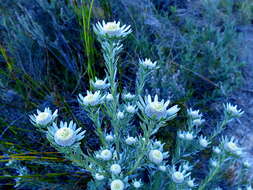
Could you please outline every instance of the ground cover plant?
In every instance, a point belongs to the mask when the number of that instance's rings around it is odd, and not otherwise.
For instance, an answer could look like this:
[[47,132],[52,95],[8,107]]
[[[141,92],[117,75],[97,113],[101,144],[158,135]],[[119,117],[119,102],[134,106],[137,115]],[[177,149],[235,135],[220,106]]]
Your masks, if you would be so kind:
[[[153,1],[149,0],[139,1],[110,0],[84,1],[73,0],[67,1],[18,0],[14,2],[9,0],[0,2],[0,52],[0,124],[2,131],[0,135],[1,167],[2,174],[0,184],[4,188],[29,189],[110,189],[113,181],[118,180],[115,187],[130,189],[140,186],[140,188],[165,188],[187,189],[189,184],[193,183],[195,189],[238,189],[250,189],[250,179],[246,173],[251,164],[244,157],[244,151],[236,140],[223,134],[226,124],[237,123],[241,112],[237,107],[227,103],[227,97],[241,83],[243,63],[239,60],[240,38],[240,26],[250,23],[252,12],[252,3],[246,0],[238,1]],[[170,101],[169,111],[178,111],[174,119],[165,114],[152,118],[152,108],[159,109],[162,99]],[[100,21],[117,19],[131,26],[131,32],[117,35],[109,30],[120,26],[114,23]],[[114,155],[108,162],[99,157],[103,150],[108,150]],[[176,183],[172,173],[183,174],[184,179],[182,183]],[[160,165],[151,156],[167,152],[168,158],[164,153]],[[85,105],[94,97],[99,99],[98,105]],[[139,166],[128,174],[134,160],[139,160]],[[231,144],[239,152],[228,151],[227,143]],[[217,154],[211,150],[217,145],[223,154]],[[113,173],[111,167],[117,170],[120,166],[120,174]],[[203,110],[204,116],[197,110],[190,109],[190,107]],[[201,147],[201,142],[208,143],[207,147]],[[101,26],[95,25],[97,19],[101,22]],[[64,142],[64,136],[69,140],[65,146]],[[189,165],[189,170],[185,171],[184,165]],[[152,129],[153,124],[158,128]]]

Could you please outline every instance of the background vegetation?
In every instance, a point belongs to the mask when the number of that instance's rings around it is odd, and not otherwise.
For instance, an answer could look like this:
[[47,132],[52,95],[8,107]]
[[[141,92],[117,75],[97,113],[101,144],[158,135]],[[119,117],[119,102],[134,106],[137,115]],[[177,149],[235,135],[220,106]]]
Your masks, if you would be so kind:
[[[84,189],[90,177],[85,172],[74,167],[46,143],[41,138],[40,134],[34,130],[28,120],[28,115],[38,108],[49,106],[53,109],[58,108],[63,118],[72,119],[81,126],[85,127],[91,137],[88,143],[90,149],[95,149],[97,144],[96,138],[92,138],[92,127],[85,113],[80,108],[76,100],[76,95],[89,87],[89,80],[95,76],[102,77],[103,64],[100,49],[92,31],[92,24],[101,20],[118,20],[132,26],[134,32],[129,38],[120,61],[120,82],[133,90],[136,66],[139,56],[148,57],[159,62],[160,68],[153,76],[148,85],[150,93],[157,93],[165,98],[169,97],[184,107],[188,105],[198,108],[208,113],[210,119],[219,117],[220,107],[209,106],[216,102],[224,102],[229,95],[241,84],[242,76],[241,69],[245,63],[241,62],[239,58],[241,43],[240,33],[243,26],[251,24],[253,16],[253,6],[251,0],[200,0],[189,1],[183,0],[89,0],[84,1],[74,0],[8,0],[0,2],[0,109],[0,136],[1,168],[0,185],[10,188],[39,189],[39,188]],[[184,121],[184,110],[180,116]],[[168,137],[160,135],[165,141]]]

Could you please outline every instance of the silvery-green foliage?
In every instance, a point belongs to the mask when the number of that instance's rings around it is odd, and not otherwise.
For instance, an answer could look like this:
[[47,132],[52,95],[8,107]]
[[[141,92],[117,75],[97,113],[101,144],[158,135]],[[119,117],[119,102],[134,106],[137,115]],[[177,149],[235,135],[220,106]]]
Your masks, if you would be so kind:
[[[88,137],[81,128],[77,129],[75,124],[71,121],[69,124],[61,122],[59,128],[55,122],[48,128],[47,137],[52,146],[60,152],[75,165],[85,169],[92,175],[93,179],[88,186],[89,189],[105,189],[109,188],[112,190],[135,189],[140,189],[165,190],[169,189],[176,190],[197,189],[202,190],[216,188],[217,184],[222,178],[229,166],[236,164],[241,164],[240,159],[243,155],[243,151],[236,139],[227,137],[218,138],[227,124],[240,116],[243,112],[236,107],[230,104],[224,105],[224,118],[213,130],[212,134],[204,134],[202,129],[206,122],[199,110],[187,109],[187,121],[181,130],[177,130],[175,146],[172,150],[166,149],[164,143],[156,139],[155,135],[161,127],[167,127],[169,120],[177,119],[177,115],[180,109],[178,105],[172,105],[170,101],[159,98],[156,94],[153,98],[149,95],[144,98],[142,93],[145,86],[145,82],[150,79],[150,74],[157,68],[157,63],[147,59],[139,61],[139,68],[136,80],[136,84],[135,93],[123,92],[121,95],[118,90],[118,84],[117,71],[119,58],[119,54],[123,48],[123,40],[131,31],[130,26],[125,26],[120,27],[120,23],[116,22],[111,22],[107,23],[103,22],[103,25],[99,24],[95,25],[94,29],[102,48],[103,55],[105,62],[105,74],[109,84],[106,88],[100,88],[100,91],[93,90],[87,91],[86,95],[79,94],[78,100],[80,104],[94,124],[95,130],[100,142],[100,148],[92,152],[82,149],[82,144],[81,140]],[[197,176],[195,170],[199,170],[196,166],[199,155],[208,150],[214,150],[207,165],[207,172],[202,176]],[[136,117],[134,116],[138,116],[137,122],[133,122]],[[218,144],[214,141],[218,139]],[[236,186],[240,186],[239,182]]]

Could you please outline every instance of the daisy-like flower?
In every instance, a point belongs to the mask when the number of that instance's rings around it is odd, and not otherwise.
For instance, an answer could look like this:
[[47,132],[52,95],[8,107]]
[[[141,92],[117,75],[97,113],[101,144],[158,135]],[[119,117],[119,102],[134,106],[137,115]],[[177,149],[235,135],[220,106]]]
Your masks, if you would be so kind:
[[193,132],[185,131],[179,131],[178,133],[178,137],[183,140],[191,141],[192,140],[196,137],[195,136]]
[[105,177],[102,175],[98,173],[95,174],[95,179],[99,181],[103,180]]
[[240,109],[237,108],[237,105],[233,106],[232,104],[228,103],[224,105],[225,110],[228,115],[232,117],[240,117],[244,112]]
[[141,179],[139,180],[134,179],[132,183],[134,187],[134,188],[138,189],[141,188],[142,184],[143,186]]
[[213,152],[217,154],[220,154],[221,153],[221,149],[220,148],[216,146],[217,147],[213,147]]
[[135,114],[133,113],[137,112],[137,109],[135,105],[134,106],[128,103],[129,104],[125,105],[125,108],[128,113]]
[[190,177],[187,182],[188,187],[193,188],[197,186],[194,181],[195,181],[195,179],[191,179],[191,177]]
[[218,166],[218,164],[217,160],[214,159],[210,159],[210,162],[211,166],[216,167]]
[[152,69],[156,68],[157,62],[155,62],[157,61],[153,62],[149,59],[146,58],[145,60],[141,60],[141,58],[139,61],[140,65],[147,69]]
[[198,112],[200,111],[198,110],[192,110],[191,108],[187,110],[187,112],[188,116],[189,116],[193,119],[197,119],[202,117],[202,114]]
[[206,148],[210,143],[207,139],[207,138],[201,135],[199,138],[199,144],[204,148]]
[[129,136],[125,139],[125,143],[128,145],[132,145],[136,143],[137,142],[137,138],[136,138]]
[[53,114],[49,107],[48,109],[48,107],[43,110],[45,111],[41,111],[37,109],[37,116],[36,114],[30,115],[30,120],[32,124],[36,126],[36,125],[39,126],[46,126],[52,123],[58,115],[58,110],[55,110]]
[[168,109],[167,108],[170,102],[168,99],[165,103],[164,100],[158,101],[158,97],[156,94],[153,102],[150,95],[146,96],[145,96],[145,101],[141,98],[140,97],[140,101],[138,104],[139,108],[149,117],[152,118],[163,119],[161,118],[165,119],[169,117],[170,118],[174,118],[177,114],[177,113],[180,109],[177,105],[172,107]]
[[106,161],[111,160],[112,156],[112,152],[110,150],[106,149],[104,151],[103,149],[100,153],[99,157],[104,160]]
[[94,32],[99,36],[106,38],[108,37],[111,38],[123,38],[125,37],[133,31],[130,28],[130,24],[129,26],[123,25],[122,27],[119,21],[117,23],[116,21],[104,23],[106,22],[102,21],[102,23],[98,22],[93,28]]
[[112,134],[108,134],[105,136],[105,140],[108,142],[113,142],[114,140],[114,136]]
[[56,144],[60,145],[61,146],[70,146],[79,141],[83,139],[85,131],[80,132],[81,130],[81,128],[76,129],[76,124],[72,121],[71,120],[69,124],[66,122],[62,122],[61,120],[60,125],[60,127],[58,127],[56,123],[53,123],[53,126],[49,128],[48,133],[49,137],[53,138]]
[[199,119],[195,119],[192,121],[193,125],[198,127],[198,126],[202,125],[205,121],[204,119],[198,118]]
[[124,113],[120,111],[118,111],[117,115],[117,119],[120,120],[124,118]]
[[113,100],[113,98],[112,94],[107,94],[106,97],[106,99],[108,102]]
[[186,173],[188,172],[181,167],[181,165],[178,169],[177,171],[174,165],[173,165],[172,169],[170,173],[171,173],[171,177],[173,181],[174,182],[178,184],[183,183],[185,180],[190,174],[191,173]]
[[180,139],[184,140],[185,138],[185,132],[183,131],[178,131],[177,135]]
[[125,185],[124,185],[123,181],[119,179],[116,179],[112,181],[110,186],[111,188],[111,190],[123,190]]
[[93,93],[89,91],[87,91],[87,95],[85,96],[81,96],[83,95],[79,94],[78,100],[81,105],[84,106],[95,106],[101,103],[105,97],[106,96],[101,96],[100,91],[96,91],[93,95]]
[[242,161],[244,162],[242,163],[245,168],[250,168],[251,166],[250,162],[248,160],[244,160],[246,161]]
[[149,153],[149,160],[154,163],[156,164],[160,164],[163,160],[164,158],[163,153],[159,150],[151,150]]
[[192,166],[190,166],[189,162],[184,162],[184,164],[182,166],[185,171],[189,171],[192,170]]
[[187,131],[186,133],[185,131],[184,138],[185,140],[190,141],[194,139],[195,135],[194,136],[193,132],[191,132]]
[[229,141],[226,137],[223,141],[224,143],[224,147],[226,151],[236,155],[241,155],[242,153],[242,147],[241,149],[238,145],[238,142],[233,136]]
[[99,79],[96,77],[95,76],[95,81],[91,80],[91,85],[97,89],[101,90],[104,89],[108,88],[110,85],[109,83],[105,83],[107,82],[107,78],[106,78],[103,80]]
[[126,101],[130,101],[134,99],[135,97],[135,95],[130,93],[130,92],[123,94],[123,99]]
[[121,170],[121,166],[118,164],[113,164],[112,166],[111,164],[110,170],[112,173],[112,174],[116,175],[120,174]]
[[162,165],[158,167],[159,170],[163,172],[165,172],[167,170],[166,166]]

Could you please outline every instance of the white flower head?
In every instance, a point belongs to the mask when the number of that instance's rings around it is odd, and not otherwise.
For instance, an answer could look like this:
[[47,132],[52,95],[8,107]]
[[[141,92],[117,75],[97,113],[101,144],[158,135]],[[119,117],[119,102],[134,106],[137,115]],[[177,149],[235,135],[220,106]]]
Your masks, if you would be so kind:
[[140,65],[147,69],[155,69],[157,64],[156,60],[155,62],[153,62],[149,59],[146,58],[145,60],[141,60],[141,58],[139,61]]
[[250,168],[251,167],[251,163],[247,160],[243,161],[243,166],[246,168]]
[[199,119],[195,119],[192,121],[194,126],[198,126],[197,127],[203,124],[205,121],[204,119],[198,118]]
[[104,151],[103,149],[100,153],[100,156],[99,157],[104,160],[106,161],[111,160],[112,156],[112,152],[110,150],[106,149]]
[[232,137],[229,141],[226,137],[224,141],[223,139],[224,145],[224,147],[226,151],[239,156],[240,155],[242,154],[242,147],[241,149],[238,145],[237,139],[236,141],[234,137]]
[[185,171],[189,171],[192,170],[192,166],[190,166],[189,161],[188,163],[187,161],[183,163],[182,167]]
[[164,145],[166,145],[160,141],[156,139],[156,140],[152,142],[153,146],[151,146],[155,149],[157,149],[162,150]]
[[155,149],[157,150],[151,150],[149,153],[149,160],[154,163],[156,164],[160,164],[163,160],[164,158],[163,153],[159,150]]
[[171,173],[171,177],[174,183],[180,184],[184,182],[185,181],[185,177],[186,179],[190,174],[189,172],[188,174],[186,170],[185,170],[180,166],[177,171],[174,165],[173,165]]
[[99,181],[103,180],[105,177],[102,175],[98,173],[95,174],[95,179]]
[[113,100],[113,98],[112,93],[111,95],[110,93],[106,95],[106,99],[108,102]]
[[122,27],[119,21],[117,23],[116,21],[104,23],[106,22],[102,21],[102,23],[98,22],[93,28],[95,33],[100,36],[104,38],[108,38],[106,37],[113,38],[123,38],[125,37],[133,31],[130,28],[130,24],[129,26],[123,25]]
[[187,182],[188,187],[193,188],[197,186],[194,181],[196,180],[194,179],[189,178]]
[[156,94],[153,102],[150,95],[146,96],[145,96],[145,101],[142,99],[140,99],[140,101],[138,104],[139,107],[148,117],[153,118],[161,119],[174,118],[177,114],[177,113],[180,109],[177,105],[172,107],[168,109],[167,108],[170,102],[168,99],[165,103],[164,100],[158,101],[158,97]]
[[137,142],[137,138],[135,137],[136,138],[129,136],[125,139],[125,143],[128,145],[132,145],[136,143]]
[[118,111],[117,115],[117,119],[120,120],[124,118],[124,112]]
[[195,138],[195,134],[194,136],[193,132],[191,132],[187,131],[186,133],[185,131],[184,138],[185,140],[190,141],[194,139]]
[[187,112],[188,116],[192,118],[193,119],[198,119],[202,117],[202,115],[203,114],[199,113],[199,110],[192,110],[191,108],[187,110]]
[[126,107],[125,108],[128,113],[133,114],[138,111],[137,110],[137,109],[135,105],[128,104],[124,106]]
[[134,179],[132,183],[134,187],[134,188],[138,189],[142,187],[143,184],[142,183],[141,179],[139,180]]
[[185,138],[185,132],[183,131],[178,131],[177,135],[180,139],[184,140]]
[[221,153],[221,149],[220,148],[216,146],[217,147],[213,147],[213,152],[217,154],[220,154]]
[[113,164],[112,166],[111,164],[110,170],[112,173],[112,174],[116,175],[120,174],[121,170],[121,166],[118,164]]
[[228,103],[225,105],[224,106],[225,110],[228,115],[232,117],[239,117],[245,112],[243,111],[242,110],[237,108],[237,105],[233,106],[232,104]]
[[58,110],[55,110],[53,114],[52,111],[48,107],[44,109],[44,111],[37,110],[37,116],[36,114],[30,115],[30,120],[33,125],[43,126],[47,126],[53,122],[58,115]]
[[161,165],[157,168],[161,171],[164,172],[167,170],[167,167],[163,165]]
[[81,130],[81,128],[76,129],[76,124],[72,121],[69,122],[69,124],[66,122],[62,122],[61,120],[60,125],[60,127],[58,127],[56,123],[52,123],[54,124],[49,128],[48,133],[48,135],[54,139],[55,143],[61,146],[70,146],[79,141],[83,139],[85,131],[80,132]]
[[207,138],[201,135],[199,138],[199,144],[204,148],[206,148],[210,143],[207,139]]
[[178,137],[183,140],[192,141],[195,137],[195,136],[193,132],[185,131],[179,131],[178,133]]
[[116,179],[112,181],[110,186],[111,188],[111,190],[123,190],[125,185],[124,185],[123,181],[119,179]]
[[100,91],[95,91],[97,92],[93,93],[89,91],[87,91],[87,95],[83,97],[80,93],[78,99],[78,100],[81,105],[84,106],[94,106],[98,105],[104,100],[105,96],[101,96]]
[[107,78],[106,78],[103,80],[99,79],[96,77],[95,76],[95,81],[91,80],[91,85],[95,88],[100,90],[108,88],[110,85],[111,84],[107,83]]
[[210,159],[210,163],[212,167],[217,167],[218,165],[218,161],[214,159]]
[[135,95],[130,93],[130,92],[123,94],[123,99],[126,101],[130,101],[134,99],[135,97]]
[[105,140],[108,142],[113,142],[114,140],[114,136],[112,134],[108,134],[105,136]]

